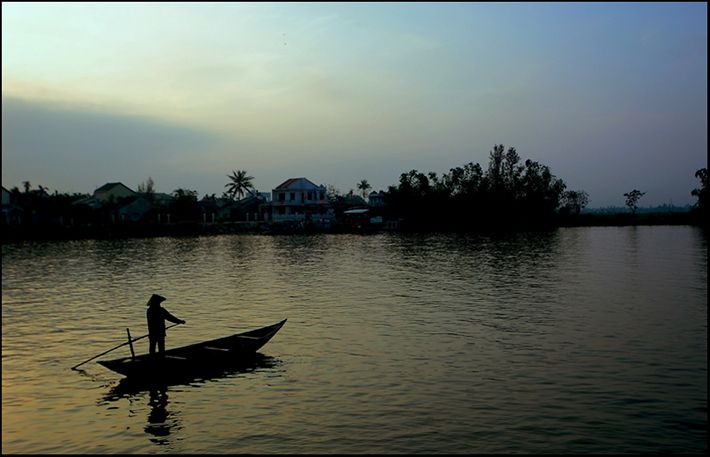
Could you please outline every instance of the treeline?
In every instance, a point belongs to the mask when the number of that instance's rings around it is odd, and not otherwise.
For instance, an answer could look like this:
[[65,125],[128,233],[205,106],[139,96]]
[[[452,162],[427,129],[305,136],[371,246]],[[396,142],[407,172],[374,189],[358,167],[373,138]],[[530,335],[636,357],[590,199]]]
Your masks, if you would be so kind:
[[[548,166],[529,159],[523,161],[515,149],[496,144],[490,152],[487,168],[472,162],[454,168],[440,176],[433,172],[425,173],[414,170],[401,174],[397,185],[391,185],[386,192],[377,192],[379,203],[370,203],[368,217],[375,216],[388,227],[415,230],[441,230],[518,229],[578,225],[620,225],[644,223],[689,223],[707,226],[708,176],[706,167],[694,173],[702,186],[689,192],[699,200],[687,214],[655,213],[649,216],[636,214],[639,199],[646,193],[635,189],[624,194],[630,212],[605,215],[579,214],[590,201],[587,192],[580,190],[568,190],[564,181],[554,175]],[[16,187],[10,191],[11,205],[3,205],[2,223],[20,234],[55,227],[73,229],[84,227],[99,230],[112,229],[126,218],[125,200],[109,200],[100,204],[86,203],[93,199],[87,194],[50,194],[42,186],[32,191],[30,182],[24,181],[24,193]],[[230,175],[229,192],[225,194],[228,204],[212,195],[199,200],[197,191],[179,188],[168,195],[154,193],[152,178],[137,188],[149,207],[138,219],[128,217],[125,222],[135,222],[143,226],[206,221],[208,213],[219,222],[263,220],[262,210],[267,211],[269,207],[257,198],[234,200],[235,196],[248,192],[254,196],[250,177],[243,170]],[[329,199],[337,219],[347,223],[344,213],[346,209],[368,207],[366,200],[355,195],[341,196],[329,190]],[[365,179],[358,184],[365,198],[370,187]]]
[[427,174],[414,170],[401,174],[398,185],[389,187],[385,195],[385,211],[388,218],[402,218],[413,229],[469,229],[491,227],[524,227],[552,225],[559,216],[558,209],[562,206],[568,209],[562,212],[579,212],[580,203],[573,200],[581,197],[588,201],[585,191],[565,192],[566,186],[563,180],[553,175],[549,167],[529,159],[523,162],[515,148],[505,149],[503,145],[496,145],[490,153],[488,166],[485,170],[480,164],[471,162],[463,166],[454,168],[440,177],[431,171]]
[[88,194],[76,193],[72,194],[55,192],[51,194],[41,185],[36,189],[32,191],[30,182],[24,181],[24,193],[14,186],[10,191],[10,196],[14,209],[3,214],[3,223],[7,223],[10,218],[25,224],[60,224],[67,223],[71,220],[86,220],[94,217],[94,211],[87,207],[73,204],[78,200],[89,197]]

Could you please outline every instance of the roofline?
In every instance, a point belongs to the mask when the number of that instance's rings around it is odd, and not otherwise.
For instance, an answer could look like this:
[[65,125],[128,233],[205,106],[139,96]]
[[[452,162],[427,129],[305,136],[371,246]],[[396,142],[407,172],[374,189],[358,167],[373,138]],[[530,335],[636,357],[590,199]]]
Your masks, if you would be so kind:
[[109,182],[97,188],[94,192],[107,190],[113,187],[120,185],[124,187],[130,191],[136,193],[136,192],[131,189],[127,186],[121,182]]
[[304,180],[312,185],[317,188],[326,188],[322,185],[320,185],[316,184],[307,178],[305,177],[299,177],[297,178],[290,178],[281,183],[281,184],[273,189],[274,191],[279,190],[283,190],[288,189],[288,186],[294,182],[300,180]]

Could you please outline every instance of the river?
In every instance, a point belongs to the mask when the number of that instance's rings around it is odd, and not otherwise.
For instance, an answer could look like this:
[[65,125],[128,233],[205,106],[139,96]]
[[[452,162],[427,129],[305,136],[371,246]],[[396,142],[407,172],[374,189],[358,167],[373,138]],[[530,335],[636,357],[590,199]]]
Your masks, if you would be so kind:
[[[18,243],[2,245],[2,452],[6,453],[707,453],[707,234],[692,226],[565,227],[554,231],[499,234],[411,234],[271,236],[253,235]],[[125,341],[127,327],[135,337],[146,333],[145,304],[152,292],[168,297],[163,306],[188,324],[168,330],[167,347],[175,347],[253,329],[289,319],[277,335],[260,350],[262,361],[247,369],[156,389],[127,389],[121,376],[91,361],[76,371],[72,366]],[[126,345],[103,358],[129,355]],[[138,352],[147,351],[147,340],[134,343]]]

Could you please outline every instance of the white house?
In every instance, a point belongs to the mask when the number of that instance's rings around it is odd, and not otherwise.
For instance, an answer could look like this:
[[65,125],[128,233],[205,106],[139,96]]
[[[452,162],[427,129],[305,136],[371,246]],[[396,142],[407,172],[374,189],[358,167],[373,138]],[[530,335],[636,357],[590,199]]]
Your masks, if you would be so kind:
[[301,221],[322,222],[332,217],[329,203],[325,186],[315,184],[304,177],[287,179],[272,191],[271,207],[272,209],[272,222]]

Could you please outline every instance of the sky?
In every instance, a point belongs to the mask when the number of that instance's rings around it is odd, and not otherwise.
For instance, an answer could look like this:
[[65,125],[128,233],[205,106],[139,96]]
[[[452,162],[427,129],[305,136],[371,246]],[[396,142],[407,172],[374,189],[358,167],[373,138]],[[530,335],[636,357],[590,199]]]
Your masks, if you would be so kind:
[[623,194],[637,188],[645,193],[640,206],[695,204],[691,190],[700,186],[694,171],[707,166],[707,3],[206,3],[58,3],[2,2],[2,185],[9,190],[25,181],[64,193],[91,193],[106,182],[121,182],[134,190],[151,176],[159,193],[182,188],[221,196],[233,170],[247,170],[257,190],[267,193],[287,179],[300,176],[347,193],[365,178],[374,190],[385,190],[409,170],[442,174],[472,161],[487,168],[490,151],[498,144],[516,148],[520,156],[546,165],[573,190],[587,191],[591,207],[625,206]]

